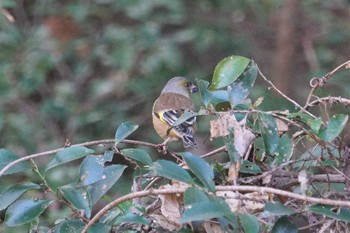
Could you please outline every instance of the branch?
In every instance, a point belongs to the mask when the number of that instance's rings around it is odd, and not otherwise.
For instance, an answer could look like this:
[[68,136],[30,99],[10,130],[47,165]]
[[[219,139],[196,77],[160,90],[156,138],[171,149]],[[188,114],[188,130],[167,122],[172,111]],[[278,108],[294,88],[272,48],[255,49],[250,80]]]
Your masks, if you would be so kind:
[[316,117],[313,115],[304,108],[298,104],[298,103],[287,96],[281,91],[269,80],[268,80],[260,70],[261,69],[257,68],[259,75],[268,83],[269,83],[274,90],[287,100],[293,104],[294,104],[294,106],[299,108],[300,110],[314,118]]
[[[269,193],[281,196],[283,196],[310,203],[346,207],[350,208],[350,201],[344,201],[328,199],[305,196],[295,193],[278,189],[266,187],[250,186],[216,186],[216,191],[229,191],[250,192]],[[160,189],[156,189],[146,190],[128,194],[117,199],[107,205],[98,212],[88,223],[83,229],[82,233],[87,233],[88,229],[95,223],[105,214],[111,209],[123,202],[134,198],[138,198],[146,196],[156,195],[173,194],[183,194],[188,187],[184,187],[182,188]]]
[[328,97],[318,98],[315,100],[311,102],[307,103],[306,108],[315,106],[316,105],[323,103],[327,103],[327,102],[332,104],[333,103],[339,103],[344,105],[345,106],[350,106],[350,99],[343,98],[341,97],[336,97],[330,96]]
[[[0,172],[0,177],[4,175],[4,173],[8,170],[13,166],[21,162],[29,160],[40,157],[47,156],[54,154],[66,148],[67,147],[65,147],[57,149],[48,151],[25,156],[13,161],[5,166]],[[103,144],[101,145],[108,144],[113,144],[115,141],[115,139],[103,139],[105,140],[100,140],[87,142],[73,145],[71,146],[89,146],[98,145]],[[131,140],[123,140],[121,143],[133,144],[138,145],[146,146],[154,148],[156,148],[159,146],[156,144],[141,141]]]
[[312,96],[316,89],[320,88],[318,87],[323,87],[328,80],[332,75],[338,71],[343,68],[348,69],[350,65],[350,60],[348,60],[334,69],[333,70],[322,77],[321,78],[315,77],[310,80],[310,83],[311,89],[304,107],[305,109],[311,105],[312,106],[310,102]]

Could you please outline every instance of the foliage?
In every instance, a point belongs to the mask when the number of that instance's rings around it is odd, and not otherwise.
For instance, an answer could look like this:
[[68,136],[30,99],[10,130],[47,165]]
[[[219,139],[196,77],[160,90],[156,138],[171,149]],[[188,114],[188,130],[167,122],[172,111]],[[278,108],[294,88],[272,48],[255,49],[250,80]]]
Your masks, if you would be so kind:
[[[4,224],[8,227],[24,226],[28,229],[34,230],[51,228],[55,232],[106,232],[137,231],[141,229],[151,229],[156,232],[165,231],[188,231],[202,227],[207,231],[224,232],[240,232],[251,233],[263,231],[274,232],[297,232],[298,227],[308,227],[315,230],[330,224],[338,229],[345,229],[349,221],[350,201],[338,201],[348,194],[343,189],[349,189],[349,182],[345,182],[346,176],[350,176],[348,168],[350,148],[342,144],[341,135],[348,121],[348,114],[335,114],[325,119],[312,113],[308,109],[339,97],[330,97],[326,100],[313,97],[315,91],[319,86],[314,86],[311,90],[304,107],[297,105],[295,111],[264,111],[259,108],[261,98],[254,103],[247,98],[259,74],[266,81],[273,86],[275,91],[280,92],[260,71],[257,65],[253,60],[239,56],[232,56],[222,60],[215,69],[212,83],[209,87],[204,80],[197,80],[204,107],[194,115],[202,118],[211,117],[210,126],[205,127],[211,134],[211,138],[218,138],[225,145],[205,154],[195,154],[189,151],[176,153],[152,143],[125,139],[138,130],[138,125],[128,122],[122,124],[117,128],[114,140],[91,142],[80,145],[68,145],[64,148],[51,152],[39,154],[35,156],[53,156],[44,169],[39,169],[32,156],[28,156],[21,160],[12,152],[2,149],[0,159],[2,166],[0,176],[18,174],[27,171],[31,167],[24,163],[30,160],[39,180],[11,185],[0,195],[0,206],[5,212]],[[127,165],[117,164],[111,159],[122,156],[130,162],[128,166],[135,170],[132,179],[131,192],[114,200],[100,208],[103,196],[115,195],[110,190],[125,173]],[[67,181],[57,186],[51,174],[54,170],[61,169],[68,163],[73,163],[79,172],[73,182]],[[71,211],[50,223],[42,222],[43,217],[54,204]],[[106,149],[103,155],[88,147],[101,142],[114,145],[111,150]],[[306,226],[301,225],[292,219],[298,214],[319,221],[319,225],[310,221]],[[209,163],[204,158],[222,153],[226,158],[224,162]],[[151,155],[158,152],[176,157],[177,161],[173,162],[166,159],[156,160]],[[317,79],[319,85],[334,76],[337,70]],[[122,144],[151,147],[149,151],[139,148],[128,147],[122,149]],[[349,68],[350,61],[336,68]],[[280,93],[285,101],[294,102],[290,98]],[[343,98],[341,104],[348,104],[350,100]],[[184,116],[193,118],[193,113]],[[171,181],[165,185],[164,181]]]
[[[220,0],[184,1],[151,0],[31,1],[1,0],[0,6],[0,146],[0,169],[7,169],[0,176],[0,232],[23,232],[28,231],[81,232],[92,219],[98,221],[89,228],[89,232],[158,231],[169,230],[187,232],[199,228],[209,231],[268,232],[295,231],[302,228],[312,231],[328,229],[343,233],[348,227],[348,202],[334,202],[347,199],[349,165],[348,158],[348,138],[349,74],[344,64],[337,69],[331,70],[348,59],[350,32],[348,25],[350,4],[345,1],[224,1]],[[186,112],[176,124],[197,115],[197,142],[203,142],[198,150],[184,152],[180,143],[170,143],[168,150],[160,151],[155,142],[159,142],[150,122],[152,103],[169,77],[182,75],[196,80],[201,94],[192,96],[198,112]],[[288,25],[296,30],[293,39],[285,37],[287,44],[295,40],[295,57],[282,59],[292,72],[292,76],[276,75],[274,70],[279,67],[276,42],[280,35],[279,26],[283,7],[289,2],[295,2],[299,5],[298,17],[292,18]],[[287,83],[288,97],[278,92],[278,82]],[[268,80],[259,69],[258,65],[267,74]],[[306,77],[313,77],[308,87]],[[99,139],[114,135],[114,139]],[[300,217],[306,219],[306,223],[299,222]]]

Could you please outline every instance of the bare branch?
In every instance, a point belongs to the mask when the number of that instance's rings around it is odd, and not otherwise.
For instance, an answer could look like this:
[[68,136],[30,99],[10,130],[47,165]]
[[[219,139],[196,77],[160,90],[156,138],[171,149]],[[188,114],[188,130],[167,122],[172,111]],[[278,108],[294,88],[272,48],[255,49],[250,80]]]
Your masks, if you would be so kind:
[[278,93],[287,100],[293,104],[294,104],[294,106],[300,109],[300,110],[314,118],[316,117],[313,115],[304,108],[298,104],[298,103],[287,96],[281,91],[268,79],[265,76],[260,70],[261,69],[257,68],[258,70],[259,75],[268,83],[269,83],[270,86]]
[[[350,208],[350,201],[345,201],[328,199],[305,196],[287,191],[273,188],[266,187],[250,186],[216,186],[216,191],[229,191],[250,192],[269,193],[281,196],[292,198],[296,200],[308,202],[308,203],[321,204],[335,206],[339,206],[346,207]],[[182,188],[160,189],[154,189],[146,190],[128,194],[117,199],[107,205],[98,212],[88,223],[83,229],[82,233],[87,233],[88,229],[102,217],[106,213],[112,208],[123,202],[131,199],[154,195],[175,194],[180,194],[184,193],[187,187]]]
[[[66,148],[64,147],[62,148],[56,149],[44,152],[34,154],[22,157],[6,165],[0,172],[0,177],[4,175],[5,172],[13,166],[21,162],[33,159],[40,157],[49,156],[54,154]],[[100,140],[87,142],[73,145],[71,146],[88,146],[99,145],[112,144],[116,141],[113,139],[103,139],[105,140]],[[156,144],[141,141],[131,140],[124,140],[120,143],[132,144],[146,146],[154,148],[156,148],[159,146]]]
[[350,106],[350,99],[340,97],[336,97],[330,96],[328,97],[318,98],[315,100],[308,103],[307,102],[306,108],[325,103],[331,103],[329,104],[335,103],[339,103],[344,105],[345,106]]

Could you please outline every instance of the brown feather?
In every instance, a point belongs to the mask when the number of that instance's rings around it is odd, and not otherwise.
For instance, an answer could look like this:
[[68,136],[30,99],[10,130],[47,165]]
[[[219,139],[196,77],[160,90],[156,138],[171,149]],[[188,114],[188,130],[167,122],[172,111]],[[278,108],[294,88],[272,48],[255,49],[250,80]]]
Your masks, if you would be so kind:
[[[153,112],[160,112],[166,110],[194,110],[194,107],[190,99],[183,95],[175,93],[162,93],[155,102],[153,108]],[[173,130],[168,131],[171,127],[165,122],[161,120],[154,113],[153,116],[153,124],[156,131],[162,138],[166,139],[170,137],[170,141],[176,141],[180,139]],[[171,106],[171,109],[168,107]]]

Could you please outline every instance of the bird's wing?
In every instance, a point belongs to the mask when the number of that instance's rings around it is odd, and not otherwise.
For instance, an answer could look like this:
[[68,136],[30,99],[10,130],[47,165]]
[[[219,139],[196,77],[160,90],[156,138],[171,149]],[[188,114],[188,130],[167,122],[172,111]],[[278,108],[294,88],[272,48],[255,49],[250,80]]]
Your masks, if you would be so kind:
[[182,109],[181,111],[177,110],[167,110],[162,112],[158,112],[159,118],[161,120],[169,124],[170,128],[169,127],[169,132],[172,128],[178,136],[183,139],[183,143],[185,147],[196,146],[197,146],[197,144],[194,139],[193,137],[194,133],[194,129],[193,127],[196,121],[196,117],[194,116],[187,119],[178,125],[174,126],[174,123],[180,118],[184,111]]

